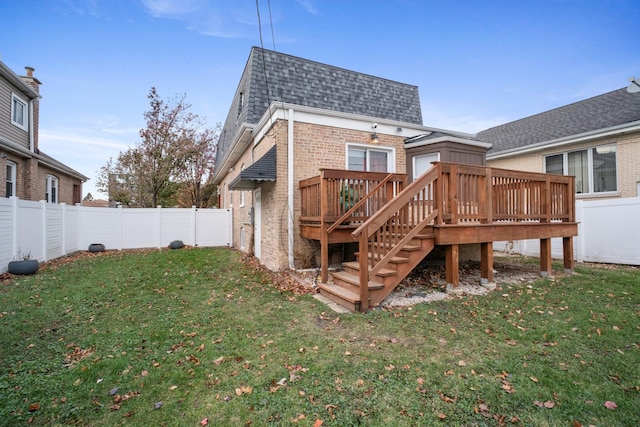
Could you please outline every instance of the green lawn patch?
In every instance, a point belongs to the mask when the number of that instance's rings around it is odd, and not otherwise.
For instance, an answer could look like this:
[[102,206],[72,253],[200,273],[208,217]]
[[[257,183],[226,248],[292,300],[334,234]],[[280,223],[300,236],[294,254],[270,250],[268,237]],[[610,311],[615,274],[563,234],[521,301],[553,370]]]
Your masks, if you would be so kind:
[[110,252],[46,266],[34,276],[14,278],[0,287],[0,425],[183,426],[216,425],[298,425],[402,425],[637,426],[640,421],[640,269],[625,267],[579,266],[575,275],[523,285],[503,285],[487,296],[458,298],[394,310],[373,310],[366,314],[338,315],[309,295],[289,291],[287,285],[227,248]]

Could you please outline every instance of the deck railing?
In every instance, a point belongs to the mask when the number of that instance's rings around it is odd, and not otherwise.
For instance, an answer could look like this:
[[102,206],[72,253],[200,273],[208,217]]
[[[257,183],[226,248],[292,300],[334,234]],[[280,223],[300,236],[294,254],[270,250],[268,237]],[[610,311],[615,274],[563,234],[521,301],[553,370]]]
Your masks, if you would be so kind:
[[301,193],[301,212],[300,221],[304,223],[318,223],[323,222],[329,225],[344,223],[358,224],[365,221],[399,193],[406,184],[406,174],[395,174],[328,169],[322,169],[320,175],[300,181],[299,186]]
[[[352,234],[354,241],[359,241],[361,284],[365,283],[409,242],[428,225],[461,225],[533,222],[575,221],[574,177],[539,173],[522,172],[488,167],[435,162],[433,167],[407,186],[405,174],[369,173],[343,170],[323,169],[320,175],[300,182],[301,200],[300,223],[317,224],[321,229],[321,280],[327,280],[329,234],[343,223],[359,226]],[[367,286],[360,286],[361,292],[368,292]],[[361,295],[361,304],[367,300],[367,295]]]
[[366,310],[368,299],[368,282],[383,266],[428,225],[462,225],[475,223],[484,224],[507,222],[530,222],[575,221],[574,177],[546,174],[521,172],[485,167],[444,163],[435,163],[433,167],[409,185],[390,202],[373,215],[351,234],[359,242],[360,264],[360,300]]

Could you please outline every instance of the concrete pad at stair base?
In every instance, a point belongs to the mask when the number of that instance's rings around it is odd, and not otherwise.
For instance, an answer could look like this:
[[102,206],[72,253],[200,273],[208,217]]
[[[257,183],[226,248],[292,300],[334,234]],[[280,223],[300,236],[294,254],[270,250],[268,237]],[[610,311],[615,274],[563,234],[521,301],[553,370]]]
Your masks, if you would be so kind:
[[446,287],[446,293],[450,295],[461,295],[465,292],[459,287],[455,287],[454,289],[453,285],[448,283]]
[[314,294],[313,297],[317,300],[323,303],[324,303],[331,309],[335,312],[342,314],[348,314],[352,312],[348,309],[340,305],[326,297],[320,294]]
[[496,286],[497,285],[493,282],[489,282],[486,278],[481,278],[480,281],[480,285],[486,289],[489,290],[495,290]]

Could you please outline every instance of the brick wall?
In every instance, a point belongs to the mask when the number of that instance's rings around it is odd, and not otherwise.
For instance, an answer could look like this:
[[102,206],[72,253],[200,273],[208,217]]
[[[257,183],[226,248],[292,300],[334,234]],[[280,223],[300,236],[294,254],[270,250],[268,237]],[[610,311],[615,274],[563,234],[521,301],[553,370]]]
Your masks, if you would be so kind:
[[264,265],[273,270],[285,269],[289,267],[288,254],[288,218],[293,215],[294,223],[294,260],[296,268],[308,267],[318,248],[318,243],[301,238],[299,230],[300,201],[299,181],[319,174],[321,168],[345,169],[347,144],[351,143],[383,148],[395,148],[395,173],[406,173],[406,158],[403,137],[379,134],[379,143],[374,145],[370,143],[370,132],[365,132],[307,123],[294,122],[294,207],[289,206],[287,194],[288,190],[287,182],[288,128],[286,121],[280,120],[257,145],[248,147],[233,167],[232,171],[221,181],[220,185],[227,208],[232,202],[234,211],[234,246],[240,247],[240,228],[245,227],[245,251],[252,251],[253,226],[246,224],[249,210],[253,205],[253,194],[246,191],[244,208],[239,207],[240,195],[238,191],[228,191],[228,185],[240,172],[241,164],[249,165],[263,156],[273,145],[277,145],[277,182],[260,183],[262,201],[261,208],[262,213],[261,222],[262,227],[261,260]]

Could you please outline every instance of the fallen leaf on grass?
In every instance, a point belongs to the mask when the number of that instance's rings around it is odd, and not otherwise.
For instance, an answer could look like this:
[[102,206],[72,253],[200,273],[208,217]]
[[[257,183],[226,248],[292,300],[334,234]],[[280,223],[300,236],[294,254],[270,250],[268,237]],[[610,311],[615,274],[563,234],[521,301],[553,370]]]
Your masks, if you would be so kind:
[[446,419],[446,415],[442,413],[440,413],[437,415],[439,419],[443,420]]
[[541,402],[537,400],[535,402],[534,400],[534,405],[539,406],[537,407],[551,409],[554,407],[555,407],[555,403],[553,401],[549,401]]
[[34,412],[39,410],[41,406],[40,403],[36,403],[31,403],[29,406],[29,410],[30,412]]
[[216,365],[217,365],[221,364],[224,360],[224,357],[222,356],[218,358],[212,362]]
[[617,409],[617,405],[615,402],[611,401],[606,401],[604,405],[607,409],[611,410],[615,410]]
[[315,423],[314,421],[313,427],[318,427],[322,426],[324,422],[322,421],[324,420],[316,419]]
[[300,421],[305,419],[307,417],[303,414],[299,414],[296,418],[292,418],[291,421],[291,422],[296,423]]
[[208,424],[208,418],[203,418],[200,423],[201,426],[207,426]]
[[237,396],[239,396],[243,394],[251,394],[253,390],[253,387],[249,386],[241,386],[240,388],[236,388],[235,392]]
[[529,377],[533,382],[538,383],[538,379],[536,377],[530,376],[532,377]]

